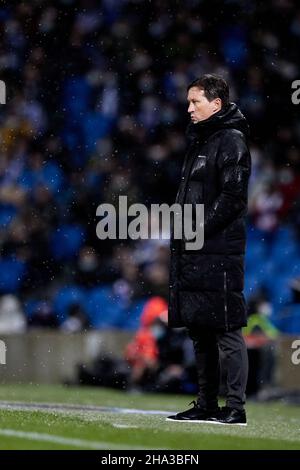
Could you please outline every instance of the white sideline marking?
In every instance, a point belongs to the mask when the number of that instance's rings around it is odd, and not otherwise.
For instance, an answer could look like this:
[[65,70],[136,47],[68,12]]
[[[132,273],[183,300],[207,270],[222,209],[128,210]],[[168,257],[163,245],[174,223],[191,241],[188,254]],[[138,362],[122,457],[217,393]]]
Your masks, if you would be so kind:
[[[86,447],[93,449],[129,449],[133,447],[130,445],[123,445],[116,444],[109,442],[98,442],[80,439],[74,438],[66,438],[61,436],[43,433],[32,432],[22,431],[18,431],[11,429],[0,429],[0,435],[8,437],[12,437],[30,440],[37,441],[41,441],[59,444],[64,445],[68,445],[81,448]],[[138,446],[139,449],[146,449],[148,447]]]
[[139,428],[139,426],[135,425],[120,424],[116,423],[112,423],[112,426],[115,428]]
[[152,410],[147,410],[131,408],[123,408],[103,406],[86,405],[82,405],[54,403],[14,402],[4,401],[0,400],[0,409],[7,409],[24,411],[26,410],[51,411],[61,411],[65,412],[70,411],[83,411],[104,412],[128,414],[155,415],[169,416],[172,411]]

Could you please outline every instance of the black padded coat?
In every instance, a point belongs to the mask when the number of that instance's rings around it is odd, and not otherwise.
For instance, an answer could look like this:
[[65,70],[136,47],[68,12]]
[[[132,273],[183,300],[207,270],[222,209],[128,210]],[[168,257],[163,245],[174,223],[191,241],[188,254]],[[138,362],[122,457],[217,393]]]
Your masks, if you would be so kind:
[[183,240],[177,240],[171,235],[171,251],[168,322],[170,327],[182,327],[195,328],[205,326],[229,331],[246,325],[246,307],[243,293],[244,281],[244,258],[246,238],[245,217],[247,210],[247,199],[248,181],[251,169],[251,160],[246,141],[248,133],[248,125],[245,118],[234,103],[230,103],[227,107],[214,114],[209,119],[187,126],[187,136],[190,142],[183,166],[182,177],[176,200],[180,204],[204,204],[204,246],[198,251],[187,251]]

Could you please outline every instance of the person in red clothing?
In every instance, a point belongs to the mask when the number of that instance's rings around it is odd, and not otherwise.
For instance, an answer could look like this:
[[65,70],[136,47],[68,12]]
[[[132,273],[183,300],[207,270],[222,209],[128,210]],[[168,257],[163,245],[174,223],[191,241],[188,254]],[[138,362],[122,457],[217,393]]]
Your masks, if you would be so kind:
[[133,389],[145,386],[154,376],[156,371],[159,366],[158,360],[159,358],[159,353],[157,343],[152,331],[152,326],[159,317],[167,316],[167,303],[162,297],[154,297],[146,303],[141,316],[140,323],[140,327],[137,331],[133,339],[127,346],[125,350],[125,358],[131,367],[130,384],[131,389]]

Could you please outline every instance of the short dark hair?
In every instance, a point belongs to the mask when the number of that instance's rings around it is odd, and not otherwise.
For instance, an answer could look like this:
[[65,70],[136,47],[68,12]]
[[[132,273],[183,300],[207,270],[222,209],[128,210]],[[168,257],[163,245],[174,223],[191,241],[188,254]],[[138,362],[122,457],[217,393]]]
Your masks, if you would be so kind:
[[187,87],[187,91],[193,87],[197,87],[200,89],[204,90],[204,95],[208,101],[212,101],[213,99],[220,98],[222,102],[222,107],[227,107],[229,103],[229,88],[227,82],[221,77],[217,75],[211,74],[206,74],[192,81]]

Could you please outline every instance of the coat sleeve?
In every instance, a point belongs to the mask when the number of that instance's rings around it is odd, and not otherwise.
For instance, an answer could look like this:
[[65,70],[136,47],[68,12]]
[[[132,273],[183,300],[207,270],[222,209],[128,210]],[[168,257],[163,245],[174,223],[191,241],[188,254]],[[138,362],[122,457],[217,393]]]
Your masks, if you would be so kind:
[[217,162],[220,180],[220,184],[221,192],[212,205],[208,207],[204,206],[204,237],[208,238],[212,237],[220,231],[224,229],[237,218],[245,214],[247,210],[247,204],[248,182],[251,170],[251,157],[243,135],[238,130],[225,135],[222,140]]

